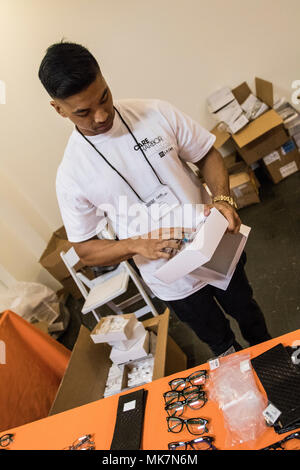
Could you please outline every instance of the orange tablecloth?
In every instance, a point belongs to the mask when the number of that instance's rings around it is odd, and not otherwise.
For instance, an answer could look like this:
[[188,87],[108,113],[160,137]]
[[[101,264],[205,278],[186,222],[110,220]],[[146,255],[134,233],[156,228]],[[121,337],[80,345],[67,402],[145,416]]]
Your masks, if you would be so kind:
[[[108,450],[111,444],[115,423],[116,413],[119,394],[94,402],[23,426],[9,431],[15,433],[15,440],[10,449],[34,449],[38,450],[45,449],[62,449],[69,445],[79,437],[87,433],[93,434],[97,450]],[[177,434],[168,432],[164,407],[163,393],[169,389],[168,381],[176,377],[184,377],[201,368],[209,369],[208,363],[155,381],[140,388],[148,389],[148,394],[145,414],[142,450],[166,450],[169,442],[178,440],[188,440],[194,437],[185,430]],[[210,435],[215,436],[215,444],[218,449],[226,449],[226,433],[222,413],[214,402],[208,401],[203,408],[197,411],[197,416],[209,419]],[[279,343],[283,343],[285,346],[290,345],[296,340],[300,340],[300,330],[293,332],[235,354],[240,354],[246,351],[254,357],[269,349]],[[281,439],[284,435],[279,436],[270,428],[266,428],[266,431],[251,448],[259,449]],[[263,389],[257,377],[256,378],[259,387],[264,394]],[[239,449],[248,449],[243,444]],[[194,411],[192,416],[196,416]]]
[[8,427],[19,426],[47,416],[68,363],[71,352],[52,338],[11,311],[5,311],[0,318],[0,332],[1,350],[3,351],[5,344],[5,358],[0,356],[0,432]]

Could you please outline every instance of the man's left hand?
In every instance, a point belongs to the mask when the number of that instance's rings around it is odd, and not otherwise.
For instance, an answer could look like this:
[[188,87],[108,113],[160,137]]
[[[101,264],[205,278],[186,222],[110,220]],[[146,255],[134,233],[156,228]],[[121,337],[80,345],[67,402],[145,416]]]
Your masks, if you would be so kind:
[[227,230],[228,232],[233,233],[235,234],[239,232],[241,221],[235,209],[229,203],[223,202],[217,202],[213,204],[206,204],[204,207],[204,215],[207,216],[210,214],[210,209],[214,207],[221,212],[224,217],[228,220],[229,224]]

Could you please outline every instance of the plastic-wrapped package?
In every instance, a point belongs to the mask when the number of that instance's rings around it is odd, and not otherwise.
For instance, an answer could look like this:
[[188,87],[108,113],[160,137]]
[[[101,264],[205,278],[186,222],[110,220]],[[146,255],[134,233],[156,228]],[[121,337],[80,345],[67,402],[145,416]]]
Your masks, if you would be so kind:
[[259,391],[256,384],[253,373],[249,354],[240,354],[231,356],[225,357],[219,359],[219,367],[210,372],[210,398],[217,402],[224,415],[224,419],[227,430],[227,435],[226,448],[242,444],[250,445],[267,429],[263,414],[267,404],[267,400]]

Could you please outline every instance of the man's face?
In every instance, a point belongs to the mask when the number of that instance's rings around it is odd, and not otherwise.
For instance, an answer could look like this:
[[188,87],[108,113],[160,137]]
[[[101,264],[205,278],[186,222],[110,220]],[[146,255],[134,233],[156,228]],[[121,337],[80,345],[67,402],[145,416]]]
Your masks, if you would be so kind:
[[88,88],[81,92],[65,99],[56,99],[50,102],[50,103],[61,116],[68,118],[75,124],[84,135],[92,136],[95,135],[102,134],[110,130],[113,124],[115,112],[113,106],[113,102],[111,92],[100,72],[96,79]]

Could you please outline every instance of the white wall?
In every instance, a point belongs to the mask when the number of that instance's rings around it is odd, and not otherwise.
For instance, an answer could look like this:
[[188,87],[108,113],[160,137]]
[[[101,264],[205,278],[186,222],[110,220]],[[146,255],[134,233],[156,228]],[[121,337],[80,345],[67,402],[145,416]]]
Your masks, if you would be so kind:
[[59,117],[49,105],[49,99],[38,80],[37,71],[46,48],[51,44],[64,38],[86,45],[97,58],[115,98],[142,97],[157,97],[170,101],[209,128],[214,124],[206,110],[205,102],[206,96],[220,86],[227,85],[233,87],[245,80],[253,87],[254,77],[258,76],[273,81],[276,92],[289,98],[292,92],[291,82],[300,78],[299,41],[300,0],[150,0],[50,0],[0,0],[0,79],[6,82],[6,104],[0,104],[0,232],[0,263],[14,278],[22,280],[39,280],[53,287],[58,286],[48,274],[38,266],[37,261],[52,231],[62,224],[57,205],[54,186],[56,170],[72,127],[70,123]]

